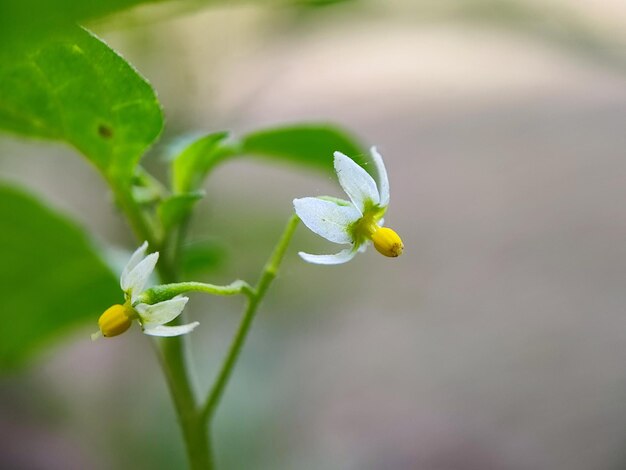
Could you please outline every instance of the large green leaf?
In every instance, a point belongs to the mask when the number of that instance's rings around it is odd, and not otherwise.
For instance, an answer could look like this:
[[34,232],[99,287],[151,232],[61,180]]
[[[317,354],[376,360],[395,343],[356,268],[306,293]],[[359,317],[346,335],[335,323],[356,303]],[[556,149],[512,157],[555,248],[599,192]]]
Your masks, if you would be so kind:
[[255,132],[247,135],[241,140],[241,153],[266,156],[325,170],[333,170],[333,151],[340,151],[351,157],[360,164],[364,164],[369,161],[365,152],[359,141],[345,131],[336,126],[328,125],[307,124],[273,128]]
[[144,3],[155,3],[161,0],[30,0],[0,0],[0,38],[4,44],[12,44],[16,41],[23,40],[24,36],[30,36],[40,34],[88,20],[97,18]]
[[27,41],[19,47],[3,48],[0,53],[0,128],[28,136],[65,141],[73,145],[110,178],[129,178],[144,151],[159,135],[163,122],[161,109],[151,86],[122,58],[95,36],[76,26],[55,34],[42,36],[37,40]]
[[56,213],[31,196],[15,188],[0,185],[0,218],[2,225],[0,232],[0,336],[0,368],[4,369],[19,365],[42,346],[78,325],[89,320],[97,330],[97,318],[108,306],[122,299],[116,278],[100,259],[80,228],[65,217]]
[[[168,7],[160,10],[168,15],[184,13],[202,8],[212,4],[225,3],[233,3],[233,0],[180,0],[176,2],[169,0],[0,0],[0,44],[7,45],[22,41],[27,36],[39,34],[45,34],[53,30],[84,22],[101,18],[141,5],[164,3],[169,3]],[[347,0],[293,0],[286,2],[282,0],[255,0],[259,4],[270,5],[290,3],[300,7],[318,7],[342,2]],[[246,3],[246,0],[240,0],[240,3]]]
[[300,124],[258,131],[237,139],[224,133],[213,133],[191,142],[173,161],[173,187],[176,193],[183,194],[195,191],[200,187],[205,177],[217,164],[232,158],[246,155],[266,157],[270,159],[326,171],[333,171],[333,151],[340,151],[348,155],[360,164],[365,166],[369,160],[358,140],[338,127],[326,124]]

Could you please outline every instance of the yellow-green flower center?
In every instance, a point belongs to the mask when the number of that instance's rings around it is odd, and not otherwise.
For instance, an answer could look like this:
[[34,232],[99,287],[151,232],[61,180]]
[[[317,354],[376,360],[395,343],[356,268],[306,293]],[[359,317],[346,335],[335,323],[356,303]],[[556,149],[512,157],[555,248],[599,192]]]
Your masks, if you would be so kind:
[[350,232],[357,247],[371,239],[377,251],[386,256],[391,257],[396,257],[402,254],[404,246],[402,240],[396,232],[389,228],[379,226],[378,223],[384,215],[385,209],[371,203],[366,206],[363,216],[350,227]]
[[386,210],[375,205],[370,202],[366,206],[363,212],[363,216],[355,222],[352,225],[349,229],[355,244],[359,246],[367,240],[371,239],[374,232],[376,232],[379,228],[378,223]]

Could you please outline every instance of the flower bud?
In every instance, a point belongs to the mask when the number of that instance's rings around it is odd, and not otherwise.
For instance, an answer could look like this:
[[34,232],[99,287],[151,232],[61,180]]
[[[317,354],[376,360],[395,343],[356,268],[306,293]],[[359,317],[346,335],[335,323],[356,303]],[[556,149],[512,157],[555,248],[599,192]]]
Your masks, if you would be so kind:
[[99,317],[98,324],[101,332],[104,337],[111,337],[119,335],[125,332],[132,325],[132,320],[136,315],[130,306],[116,304],[110,307]]
[[373,233],[371,237],[374,245],[377,251],[387,257],[398,257],[403,251],[404,246],[398,234],[390,228],[385,227],[381,227]]

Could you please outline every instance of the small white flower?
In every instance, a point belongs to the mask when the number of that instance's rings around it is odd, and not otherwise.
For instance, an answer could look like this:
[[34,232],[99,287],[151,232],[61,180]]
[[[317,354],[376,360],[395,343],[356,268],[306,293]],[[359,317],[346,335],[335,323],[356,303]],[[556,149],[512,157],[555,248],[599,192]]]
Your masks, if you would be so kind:
[[352,202],[336,198],[326,197],[307,197],[293,200],[296,214],[310,230],[332,242],[351,246],[333,255],[316,255],[300,252],[299,255],[307,262],[319,264],[340,264],[349,261],[359,252],[364,252],[370,239],[378,251],[387,257],[397,257],[403,252],[403,245],[401,239],[393,230],[383,227],[383,218],[389,203],[389,186],[387,173],[381,156],[373,146],[370,151],[378,174],[378,183],[360,166],[349,157],[340,152],[334,152],[334,165],[340,184]]
[[109,337],[116,336],[124,332],[131,326],[132,320],[138,320],[145,334],[155,336],[177,336],[191,332],[199,323],[195,322],[184,325],[174,326],[166,326],[165,324],[173,320],[181,314],[188,300],[187,297],[179,296],[153,304],[142,303],[140,299],[146,285],[156,265],[159,256],[157,252],[145,256],[148,245],[146,241],[133,254],[123,271],[120,280],[120,285],[126,300],[124,305],[113,305],[102,314],[98,322],[100,331],[92,335],[92,339],[102,336]]

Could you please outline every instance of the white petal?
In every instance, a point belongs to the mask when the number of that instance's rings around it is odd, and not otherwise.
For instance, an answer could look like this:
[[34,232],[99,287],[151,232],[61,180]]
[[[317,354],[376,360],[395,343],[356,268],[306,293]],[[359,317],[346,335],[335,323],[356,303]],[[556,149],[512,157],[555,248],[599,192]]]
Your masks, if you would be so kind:
[[356,254],[358,250],[356,250],[353,248],[348,248],[336,254],[332,255],[315,255],[302,252],[299,252],[299,255],[306,261],[310,263],[316,264],[329,265],[333,265],[345,263],[351,260]]
[[296,199],[293,202],[296,213],[306,226],[315,233],[335,243],[352,243],[352,236],[347,232],[348,227],[359,219],[361,215],[353,205],[343,206],[330,201],[312,197]]
[[359,165],[341,152],[334,152],[335,159],[334,164],[339,181],[342,187],[357,208],[362,214],[365,207],[366,201],[370,200],[375,204],[379,204],[380,199],[377,187],[373,178]]
[[371,147],[370,151],[372,156],[373,161],[376,167],[378,175],[378,184],[380,199],[380,205],[385,208],[389,203],[389,184],[388,177],[384,163],[382,157],[375,147]]
[[132,254],[130,259],[125,266],[121,275],[121,279],[120,283],[122,290],[126,290],[125,286],[127,285],[127,278],[129,274],[132,270],[144,257],[148,246],[148,242],[144,240],[144,243]]
[[147,256],[132,269],[122,281],[121,285],[124,292],[132,291],[132,301],[134,302],[135,299],[142,291],[154,269],[160,253],[156,252]]
[[175,298],[150,305],[151,304],[139,304],[134,307],[141,319],[142,324],[146,329],[153,325],[162,325],[171,321],[180,315],[189,299],[186,297],[175,297]]
[[188,324],[176,326],[165,326],[161,325],[143,329],[146,335],[165,337],[177,336],[191,332],[194,329],[199,325],[199,322],[193,322]]

